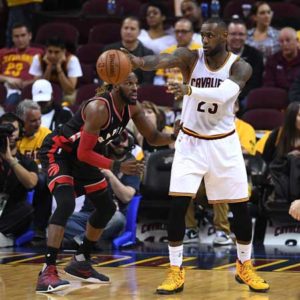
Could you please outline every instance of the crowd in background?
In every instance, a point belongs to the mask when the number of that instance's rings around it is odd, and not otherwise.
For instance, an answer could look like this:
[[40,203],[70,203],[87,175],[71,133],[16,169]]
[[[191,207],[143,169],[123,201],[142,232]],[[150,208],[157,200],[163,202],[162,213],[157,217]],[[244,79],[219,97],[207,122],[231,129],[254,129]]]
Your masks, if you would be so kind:
[[[103,83],[96,74],[95,65],[97,57],[106,50],[124,48],[136,56],[142,56],[160,53],[172,54],[178,47],[187,47],[192,50],[202,49],[202,44],[200,28],[203,21],[207,16],[201,9],[201,3],[193,0],[179,0],[182,17],[176,17],[168,5],[169,1],[141,1],[141,8],[138,14],[125,16],[112,16],[120,21],[120,39],[113,42],[100,44],[90,43],[72,45],[60,35],[54,33],[42,43],[35,42],[40,27],[36,25],[37,15],[50,4],[44,0],[28,1],[7,0],[7,20],[5,45],[0,50],[0,99],[1,111],[0,126],[4,123],[12,123],[19,131],[10,138],[5,148],[0,150],[1,175],[0,184],[3,208],[0,207],[0,246],[12,245],[12,239],[31,223],[35,231],[35,240],[45,240],[47,224],[51,214],[52,200],[46,184],[44,171],[40,168],[39,150],[46,135],[68,121],[81,103],[94,95],[96,87]],[[261,156],[268,167],[272,182],[276,187],[274,196],[290,203],[300,198],[299,182],[300,128],[300,49],[298,28],[288,26],[272,27],[273,11],[269,3],[263,1],[253,3],[251,12],[247,17],[234,15],[227,19],[228,27],[228,49],[250,63],[253,69],[253,74],[240,95],[235,109],[236,119],[236,127],[245,156]],[[279,127],[264,128],[263,136],[259,135],[254,125],[242,118],[249,108],[248,97],[253,90],[263,87],[280,88],[288,94],[288,101],[284,109],[285,119]],[[181,101],[174,101],[172,106],[160,105],[164,99],[156,99],[156,104],[144,98],[139,100],[146,114],[160,131],[172,132],[174,123],[180,118]],[[105,171],[105,175],[111,180],[119,180],[126,186],[131,186],[125,199],[116,191],[112,191],[120,208],[116,217],[112,222],[117,221],[106,233],[109,239],[118,235],[124,227],[126,206],[134,194],[139,191],[139,177],[133,180]],[[129,153],[135,157],[162,150],[148,145],[133,125],[129,124],[128,133],[121,142],[115,142],[115,147],[121,147],[121,154],[109,148],[109,155],[121,158]],[[172,81],[183,82],[180,70],[175,68],[148,72],[135,70],[141,88],[145,85],[163,86]],[[74,214],[67,225],[65,240],[73,240],[78,244],[81,240],[86,221],[92,209],[87,198],[81,211]],[[216,205],[214,223],[217,231],[215,244],[222,245],[232,243],[228,218],[228,205]],[[194,241],[194,234],[198,232],[198,224],[195,218],[194,205],[191,204],[187,217],[187,229],[185,242]],[[15,193],[15,186],[11,183],[17,179],[21,187],[17,197],[13,199],[18,209],[14,211],[11,205],[3,204],[6,196],[11,199]],[[18,226],[5,226],[11,213],[23,215]],[[33,204],[29,208],[26,204],[26,189],[35,189]],[[79,9],[86,6],[88,1],[74,1],[74,5]],[[251,175],[249,178],[249,194],[252,190]],[[22,172],[28,172],[28,178],[24,181]],[[205,187],[199,197],[205,197]],[[222,8],[218,14],[222,17]],[[130,147],[127,143],[130,135]]]

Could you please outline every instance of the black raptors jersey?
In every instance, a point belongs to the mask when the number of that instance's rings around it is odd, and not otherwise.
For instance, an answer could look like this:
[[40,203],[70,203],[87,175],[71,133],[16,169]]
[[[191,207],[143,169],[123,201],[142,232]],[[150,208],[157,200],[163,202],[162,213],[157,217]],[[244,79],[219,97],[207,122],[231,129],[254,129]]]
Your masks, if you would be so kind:
[[58,135],[61,136],[60,142],[67,146],[62,148],[70,152],[76,154],[79,143],[80,138],[84,123],[84,110],[87,104],[92,101],[99,100],[103,102],[107,107],[108,111],[108,119],[106,123],[100,131],[97,145],[95,146],[94,151],[101,153],[106,145],[121,133],[125,129],[127,124],[130,119],[130,113],[129,106],[125,105],[123,110],[121,114],[119,114],[114,104],[111,93],[107,93],[100,97],[95,97],[84,102],[72,118],[59,129]]

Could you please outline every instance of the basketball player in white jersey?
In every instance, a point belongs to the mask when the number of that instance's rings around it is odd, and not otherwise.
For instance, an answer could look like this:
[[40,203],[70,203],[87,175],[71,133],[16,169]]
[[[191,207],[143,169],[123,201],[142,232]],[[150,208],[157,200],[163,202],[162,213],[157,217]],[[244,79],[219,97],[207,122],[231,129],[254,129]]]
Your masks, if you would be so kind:
[[202,180],[204,178],[209,203],[229,203],[233,216],[233,230],[237,239],[236,281],[247,284],[252,291],[259,292],[266,292],[269,288],[268,283],[255,273],[251,261],[251,241],[252,237],[251,222],[247,206],[248,196],[248,186],[245,165],[238,136],[235,130],[234,117],[234,103],[245,84],[251,75],[252,69],[250,65],[226,49],[227,27],[221,19],[209,19],[202,24],[201,33],[203,41],[203,49],[192,51],[186,48],[179,48],[171,55],[166,54],[154,56],[138,57],[130,56],[134,68],[140,68],[144,70],[152,70],[162,68],[179,67],[183,75],[185,84],[173,84],[168,87],[176,96],[180,94],[184,95],[184,100],[182,112],[182,126],[176,142],[176,148],[171,176],[170,191],[172,202],[169,219],[168,230],[170,267],[166,280],[155,290],[160,294],[170,294],[179,292],[183,290],[185,273],[182,267],[183,245],[182,243],[185,231],[185,214],[191,198],[194,198]]

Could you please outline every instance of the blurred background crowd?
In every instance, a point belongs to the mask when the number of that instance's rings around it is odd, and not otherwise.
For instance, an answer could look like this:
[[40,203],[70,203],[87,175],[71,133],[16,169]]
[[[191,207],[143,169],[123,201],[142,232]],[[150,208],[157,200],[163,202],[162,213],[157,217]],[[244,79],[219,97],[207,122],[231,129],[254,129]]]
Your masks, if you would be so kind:
[[[211,17],[221,17],[228,25],[227,48],[250,63],[253,69],[253,74],[238,98],[235,108],[237,131],[239,135],[248,173],[251,212],[256,221],[254,242],[262,243],[266,225],[269,219],[289,221],[288,208],[291,202],[300,198],[300,42],[300,0],[272,1],[234,0],[229,1],[165,0],[156,1],[138,0],[0,0],[0,197],[0,248],[13,245],[16,239],[30,228],[34,231],[32,245],[44,241],[53,204],[39,160],[39,150],[46,135],[69,120],[82,102],[94,96],[97,88],[103,83],[96,73],[95,64],[100,54],[109,49],[126,48],[130,53],[139,56],[162,53],[173,53],[177,47],[187,47],[192,50],[202,48],[201,27],[204,20]],[[143,178],[127,178],[120,174],[105,173],[111,182],[112,194],[119,208],[103,237],[110,241],[120,235],[126,226],[127,207],[135,194],[142,194],[137,220],[165,220],[169,205],[168,188],[171,164],[174,152],[172,147],[151,147],[141,136],[133,125],[129,123],[127,133],[107,148],[107,155],[116,159],[131,155],[137,158],[145,157],[146,169]],[[179,69],[174,68],[147,72],[135,70],[139,83],[138,96],[146,115],[160,131],[172,132],[175,120],[180,119],[181,101],[175,101],[172,94],[166,92],[167,82],[182,82],[182,76]],[[187,226],[185,243],[198,241],[199,228],[204,219],[209,218],[215,229],[214,245],[228,245],[234,243],[230,228],[230,213],[227,205],[221,204],[208,207],[205,195],[205,185],[201,184],[196,200],[192,201],[186,217]],[[80,243],[82,233],[91,210],[88,199],[83,199],[83,206],[78,208],[67,225],[64,244],[74,247]],[[116,189],[115,180],[121,181],[127,192]],[[21,167],[14,166],[16,161],[20,162]],[[14,124],[13,130],[6,124]]]

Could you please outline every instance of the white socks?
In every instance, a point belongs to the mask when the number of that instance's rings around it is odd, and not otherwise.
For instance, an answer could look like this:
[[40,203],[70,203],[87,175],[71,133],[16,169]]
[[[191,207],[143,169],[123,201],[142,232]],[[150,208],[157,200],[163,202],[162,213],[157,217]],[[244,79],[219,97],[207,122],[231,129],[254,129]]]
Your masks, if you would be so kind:
[[251,255],[252,243],[251,243],[247,245],[236,243],[237,249],[237,256],[241,263],[245,263],[244,262],[251,259]]
[[178,246],[174,247],[173,247],[169,245],[168,247],[169,251],[169,255],[170,265],[172,266],[176,266],[181,267],[183,258],[183,245]]

